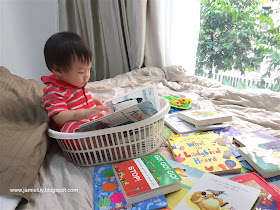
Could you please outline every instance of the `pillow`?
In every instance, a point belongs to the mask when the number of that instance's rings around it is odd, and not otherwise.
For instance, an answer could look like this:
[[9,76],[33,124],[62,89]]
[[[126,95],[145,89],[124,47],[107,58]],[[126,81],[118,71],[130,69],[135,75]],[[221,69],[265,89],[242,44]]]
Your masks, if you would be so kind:
[[[8,69],[1,67],[0,68],[0,124],[0,194],[9,195],[19,195],[23,197],[23,203],[26,203],[30,199],[31,193],[24,193],[19,191],[22,189],[26,189],[33,188],[35,180],[47,150],[47,138],[46,131],[48,127],[48,120],[47,113],[40,105],[43,93],[44,84],[42,84],[34,80],[27,80],[15,75],[11,74]],[[13,189],[17,189],[13,193]]]

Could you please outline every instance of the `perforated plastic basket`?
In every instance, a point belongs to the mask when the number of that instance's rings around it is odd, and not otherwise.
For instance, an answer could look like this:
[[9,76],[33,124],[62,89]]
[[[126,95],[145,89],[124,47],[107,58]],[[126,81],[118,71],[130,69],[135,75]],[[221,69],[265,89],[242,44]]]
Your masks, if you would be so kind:
[[122,126],[93,131],[77,133],[64,133],[55,131],[51,129],[48,129],[48,135],[51,137],[56,139],[64,154],[67,157],[76,164],[82,166],[92,166],[116,162],[123,160],[131,159],[147,155],[153,152],[162,144],[163,139],[162,134],[163,136],[164,117],[168,112],[170,108],[168,100],[164,98],[160,98],[161,110],[156,114],[144,120],[134,123]]

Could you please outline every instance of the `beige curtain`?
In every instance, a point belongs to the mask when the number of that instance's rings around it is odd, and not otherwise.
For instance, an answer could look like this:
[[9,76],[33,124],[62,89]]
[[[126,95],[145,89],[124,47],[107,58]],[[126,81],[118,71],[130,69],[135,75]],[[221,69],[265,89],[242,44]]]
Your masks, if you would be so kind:
[[72,31],[78,33],[86,42],[90,47],[94,54],[92,81],[112,77],[136,69],[146,66],[164,67],[172,65],[180,65],[187,69],[190,74],[194,74],[195,68],[196,54],[200,25],[200,0],[186,1],[188,0],[59,0],[59,21],[60,31]]
[[89,46],[93,52],[94,56],[92,77],[90,81],[100,80],[122,74],[134,69],[141,68],[143,64],[146,29],[146,16],[147,0],[135,0],[131,1],[123,0],[59,0],[59,31],[71,31],[80,35]]

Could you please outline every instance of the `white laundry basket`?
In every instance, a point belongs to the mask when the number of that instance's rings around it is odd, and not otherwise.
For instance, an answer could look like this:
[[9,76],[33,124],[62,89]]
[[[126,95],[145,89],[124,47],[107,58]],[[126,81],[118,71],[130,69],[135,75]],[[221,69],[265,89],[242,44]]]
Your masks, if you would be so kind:
[[154,151],[162,144],[163,138],[164,115],[168,113],[170,108],[168,100],[164,98],[160,98],[161,109],[158,113],[144,120],[134,123],[116,127],[93,131],[77,133],[64,133],[48,129],[48,135],[51,137],[56,139],[64,154],[67,157],[76,164],[82,166],[92,166],[116,162],[123,160],[131,159],[147,155]]

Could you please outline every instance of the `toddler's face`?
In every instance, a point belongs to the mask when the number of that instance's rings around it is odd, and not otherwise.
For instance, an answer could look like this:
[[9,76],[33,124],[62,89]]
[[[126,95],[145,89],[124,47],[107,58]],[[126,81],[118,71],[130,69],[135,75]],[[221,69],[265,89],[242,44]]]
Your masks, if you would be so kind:
[[55,72],[57,75],[59,80],[63,81],[74,86],[81,88],[87,83],[90,77],[90,75],[91,63],[87,64],[88,63],[83,63],[77,59],[74,59],[70,67],[67,72]]

